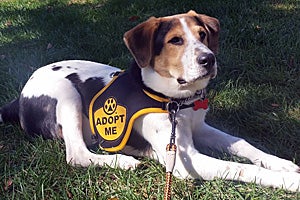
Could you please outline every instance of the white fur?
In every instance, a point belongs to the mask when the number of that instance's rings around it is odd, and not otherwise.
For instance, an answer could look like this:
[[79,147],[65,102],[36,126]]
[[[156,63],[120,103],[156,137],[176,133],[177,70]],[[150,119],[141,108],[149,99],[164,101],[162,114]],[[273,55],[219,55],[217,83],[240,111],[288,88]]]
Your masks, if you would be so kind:
[[142,72],[141,70],[143,81],[147,86],[151,88],[155,88],[156,91],[170,97],[178,98],[182,98],[186,97],[191,96],[196,92],[194,90],[194,92],[188,89],[189,90],[182,90],[176,79],[172,77],[173,78],[164,77],[160,76],[156,71],[149,67],[145,67],[147,68],[142,68]]

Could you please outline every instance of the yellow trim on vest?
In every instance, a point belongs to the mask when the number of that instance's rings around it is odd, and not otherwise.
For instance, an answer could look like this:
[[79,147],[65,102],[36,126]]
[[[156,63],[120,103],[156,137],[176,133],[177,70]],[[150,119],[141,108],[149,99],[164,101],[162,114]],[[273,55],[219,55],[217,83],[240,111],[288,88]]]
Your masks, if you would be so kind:
[[[102,89],[93,97],[90,103],[89,108],[89,117],[93,116],[93,112],[92,114],[93,110],[92,110],[95,100],[110,86],[118,77],[119,76],[114,76],[112,80]],[[89,119],[91,130],[93,135],[94,134],[95,136],[94,123],[93,125],[94,121],[94,120]]]
[[145,90],[143,90],[144,93],[151,98],[157,101],[162,102],[169,102],[170,100],[166,98],[160,97],[154,94],[152,94],[149,92]]
[[123,139],[119,145],[115,147],[107,148],[103,148],[99,147],[103,150],[110,152],[114,152],[122,150],[125,146],[129,138],[130,134],[131,133],[133,124],[136,119],[141,116],[148,113],[168,113],[168,111],[160,108],[147,108],[143,109],[138,111],[139,112],[134,113],[130,120],[129,120],[128,124],[127,129],[123,138]]

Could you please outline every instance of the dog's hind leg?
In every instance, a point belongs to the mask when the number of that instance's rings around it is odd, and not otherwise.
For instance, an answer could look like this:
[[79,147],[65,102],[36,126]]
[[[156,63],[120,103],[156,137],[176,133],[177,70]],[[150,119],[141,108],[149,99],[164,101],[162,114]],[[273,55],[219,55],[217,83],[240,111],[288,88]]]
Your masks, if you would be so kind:
[[63,97],[61,94],[57,107],[57,112],[58,122],[61,126],[63,140],[64,140],[66,148],[66,161],[72,165],[77,165],[85,167],[94,164],[100,166],[107,165],[111,167],[119,167],[123,169],[135,168],[140,162],[133,157],[119,154],[109,155],[105,155],[95,154],[89,151],[84,141],[83,135],[82,112],[82,105],[80,96],[74,87],[68,88],[68,93],[70,94],[70,90],[73,90],[73,92],[69,95],[65,93]]

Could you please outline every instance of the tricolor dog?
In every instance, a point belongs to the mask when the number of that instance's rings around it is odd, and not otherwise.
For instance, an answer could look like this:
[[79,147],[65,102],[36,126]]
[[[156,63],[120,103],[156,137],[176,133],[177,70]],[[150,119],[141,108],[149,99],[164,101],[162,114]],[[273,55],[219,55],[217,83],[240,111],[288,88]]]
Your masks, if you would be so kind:
[[[74,60],[57,62],[40,68],[34,72],[24,87],[19,98],[1,108],[0,122],[19,122],[27,134],[40,135],[47,139],[63,139],[66,147],[66,161],[74,166],[105,165],[127,169],[133,169],[141,163],[136,157],[148,157],[158,160],[161,164],[165,165],[166,146],[170,140],[171,124],[167,107],[171,101],[178,106],[175,144],[177,145],[176,162],[173,175],[180,178],[202,178],[206,180],[211,180],[215,178],[247,182],[254,182],[261,185],[287,189],[291,191],[300,191],[300,171],[298,166],[292,162],[263,152],[240,138],[232,136],[214,128],[205,123],[206,105],[205,90],[210,80],[217,75],[217,63],[215,55],[218,50],[218,40],[220,28],[219,21],[215,18],[189,11],[188,13],[158,18],[152,17],[125,33],[124,41],[134,58],[134,63],[129,70],[125,71],[107,65],[86,61]],[[244,164],[216,159],[200,153],[205,149],[212,149],[249,159],[253,164]],[[116,154],[93,154],[89,149],[96,146]]]

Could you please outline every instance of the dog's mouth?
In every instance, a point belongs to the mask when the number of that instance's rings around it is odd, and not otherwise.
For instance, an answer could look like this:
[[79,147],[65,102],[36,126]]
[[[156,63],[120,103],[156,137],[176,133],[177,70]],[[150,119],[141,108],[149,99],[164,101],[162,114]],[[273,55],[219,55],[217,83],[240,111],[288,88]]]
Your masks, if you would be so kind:
[[191,85],[192,84],[198,80],[209,78],[213,78],[212,79],[216,76],[215,75],[214,73],[207,73],[204,75],[200,76],[197,78],[193,79],[190,81],[188,81],[182,78],[177,78],[177,82],[181,85],[183,86],[187,85]]
[[178,77],[177,82],[181,85],[187,84],[187,81],[185,79],[179,78]]

